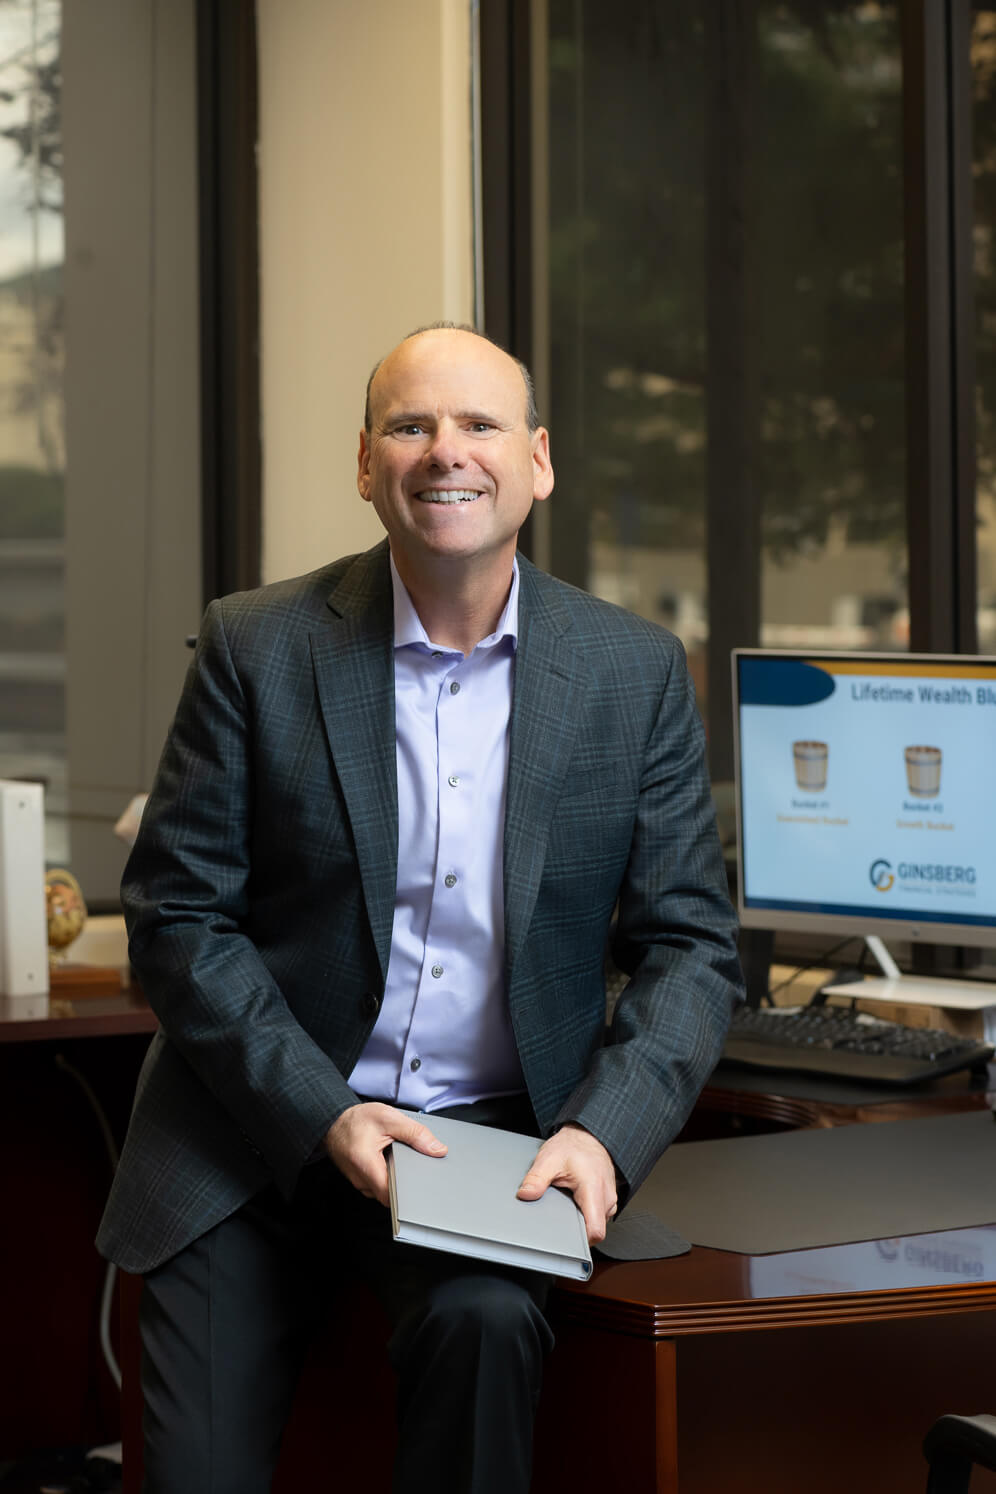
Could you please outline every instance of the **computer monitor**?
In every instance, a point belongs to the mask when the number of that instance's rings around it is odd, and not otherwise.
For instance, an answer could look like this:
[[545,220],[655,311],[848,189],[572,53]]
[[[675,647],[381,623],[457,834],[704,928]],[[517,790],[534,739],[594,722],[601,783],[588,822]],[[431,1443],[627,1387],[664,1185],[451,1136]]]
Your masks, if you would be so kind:
[[[737,649],[733,657],[739,911],[743,927],[865,936],[881,961],[882,939],[996,947],[996,657]],[[886,953],[884,969],[895,978],[899,974]]]

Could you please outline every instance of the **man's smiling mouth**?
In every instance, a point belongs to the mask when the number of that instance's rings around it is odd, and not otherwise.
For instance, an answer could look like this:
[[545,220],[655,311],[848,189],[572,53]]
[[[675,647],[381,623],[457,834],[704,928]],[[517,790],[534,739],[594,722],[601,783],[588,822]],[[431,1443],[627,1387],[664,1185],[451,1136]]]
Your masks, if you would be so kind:
[[470,502],[481,496],[479,490],[459,489],[448,490],[428,489],[415,494],[416,498],[422,502],[442,504],[452,504]]

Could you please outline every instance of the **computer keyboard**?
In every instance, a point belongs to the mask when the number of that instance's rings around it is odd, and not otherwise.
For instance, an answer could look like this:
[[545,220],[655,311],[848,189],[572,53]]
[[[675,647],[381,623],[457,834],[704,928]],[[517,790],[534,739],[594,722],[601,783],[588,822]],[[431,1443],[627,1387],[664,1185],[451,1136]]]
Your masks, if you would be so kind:
[[840,1007],[812,1006],[800,1008],[740,1008],[735,1014],[722,1056],[725,1062],[760,1070],[784,1070],[819,1074],[828,1078],[898,1086],[913,1085],[988,1061],[994,1053],[991,1045],[938,1030],[903,1026]]

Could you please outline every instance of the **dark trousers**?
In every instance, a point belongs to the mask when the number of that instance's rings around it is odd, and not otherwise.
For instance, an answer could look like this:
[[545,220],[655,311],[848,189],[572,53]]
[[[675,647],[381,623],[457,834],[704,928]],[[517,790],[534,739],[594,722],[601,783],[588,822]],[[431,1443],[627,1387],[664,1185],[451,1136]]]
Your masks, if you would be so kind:
[[[145,1451],[145,1494],[266,1494],[304,1356],[315,1329],[335,1332],[335,1318],[322,1308],[349,1274],[366,1281],[384,1305],[391,1325],[390,1358],[398,1377],[398,1446],[393,1489],[399,1494],[527,1494],[530,1483],[533,1421],[551,1333],[543,1314],[548,1278],[398,1243],[391,1238],[389,1211],[357,1193],[327,1160],[306,1167],[289,1205],[272,1186],[145,1278],[141,1309]],[[506,1100],[455,1108],[445,1114],[519,1130],[536,1129],[524,1102]],[[354,1432],[332,1423],[328,1448],[330,1492],[335,1486],[334,1442]]]

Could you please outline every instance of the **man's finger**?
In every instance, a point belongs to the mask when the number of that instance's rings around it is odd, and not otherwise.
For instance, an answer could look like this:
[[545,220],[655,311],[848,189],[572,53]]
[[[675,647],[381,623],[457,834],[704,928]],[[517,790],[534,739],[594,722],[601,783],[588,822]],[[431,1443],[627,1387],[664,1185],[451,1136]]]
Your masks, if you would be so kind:
[[401,1142],[424,1154],[443,1156],[449,1148],[425,1125],[399,1113],[397,1117],[398,1122],[397,1129],[391,1128],[392,1138]]
[[540,1197],[551,1184],[567,1187],[573,1192],[578,1185],[578,1174],[572,1163],[569,1147],[565,1146],[562,1133],[558,1133],[543,1144],[523,1180],[517,1193],[517,1197],[533,1200]]
[[574,1201],[584,1217],[587,1237],[590,1244],[596,1244],[605,1238],[606,1226],[605,1205],[597,1188],[593,1187],[589,1179],[581,1179],[574,1192]]
[[357,1104],[343,1112],[327,1133],[325,1143],[328,1155],[343,1175],[363,1194],[374,1198],[385,1206],[388,1202],[388,1175],[384,1152],[394,1140],[432,1156],[442,1157],[448,1149],[432,1132],[413,1117],[389,1106],[374,1102]]
[[558,1169],[547,1164],[543,1166],[540,1153],[535,1162],[523,1179],[517,1192],[516,1196],[523,1199],[534,1200],[542,1196],[553,1181],[557,1175]]

